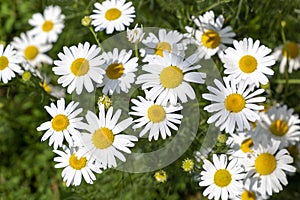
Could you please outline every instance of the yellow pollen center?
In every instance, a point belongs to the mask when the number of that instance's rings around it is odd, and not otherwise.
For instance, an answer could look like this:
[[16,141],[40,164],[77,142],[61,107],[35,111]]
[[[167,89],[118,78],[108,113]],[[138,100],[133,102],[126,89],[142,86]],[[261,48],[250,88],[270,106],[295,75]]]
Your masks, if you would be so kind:
[[246,73],[250,73],[254,72],[257,68],[258,63],[257,62],[256,58],[250,55],[246,55],[242,57],[239,61],[239,67],[242,72]]
[[194,162],[192,160],[188,159],[184,160],[182,163],[182,167],[185,172],[190,172],[194,167]]
[[76,76],[84,76],[89,70],[89,64],[88,60],[87,60],[84,58],[78,58],[72,62],[71,67],[71,72]]
[[51,124],[52,122],[52,128],[56,131],[62,131],[66,129],[69,125],[69,119],[67,118],[68,117],[62,114],[59,114],[57,115],[53,118]]
[[289,42],[284,46],[283,50],[283,54],[285,57],[289,57],[291,59],[296,59],[294,58],[298,57],[299,51],[298,45],[294,42]]
[[170,53],[172,49],[171,45],[169,43],[165,42],[160,42],[156,45],[155,50],[155,54],[157,55],[161,55],[159,56],[163,57],[163,51],[168,51]]
[[203,33],[201,39],[202,43],[205,47],[213,49],[219,46],[221,39],[218,33],[212,30],[207,30],[207,31]]
[[49,32],[53,29],[54,25],[54,24],[51,20],[47,20],[43,23],[42,28],[42,30],[45,32]]
[[105,127],[102,127],[95,131],[92,137],[92,141],[95,147],[99,149],[104,149],[112,145],[114,140],[114,136],[113,131]]
[[270,129],[271,133],[275,135],[275,136],[279,136],[279,137],[283,136],[288,132],[289,128],[287,123],[283,120],[278,120],[274,121],[270,126]]
[[241,198],[241,200],[256,200],[256,196],[254,192],[251,192],[247,190],[246,190],[242,193]]
[[120,10],[116,8],[112,8],[108,10],[107,10],[105,14],[105,18],[109,21],[112,21],[118,19],[121,15],[122,14]]
[[152,105],[152,106],[148,108],[148,116],[149,120],[153,122],[154,123],[158,123],[164,120],[166,116],[166,114],[165,110],[162,106],[158,105]]
[[170,66],[163,69],[160,74],[160,83],[161,83],[163,87],[168,88],[175,88],[181,84],[183,80],[183,73],[181,69],[180,69],[176,66]]
[[8,68],[9,63],[9,59],[8,61],[7,57],[4,56],[0,56],[0,70],[4,70],[7,66]]
[[217,186],[221,187],[225,187],[229,185],[232,179],[232,177],[229,171],[225,169],[220,169],[216,171],[214,175],[214,182]]
[[255,168],[257,172],[261,175],[268,175],[272,173],[275,170],[276,166],[276,160],[274,156],[272,154],[268,153],[262,153],[256,158],[255,163]]
[[231,94],[227,96],[224,103],[225,105],[225,107],[228,111],[237,113],[241,111],[245,108],[245,100],[243,96],[239,94],[233,93],[235,94]]
[[31,60],[35,59],[39,52],[37,47],[33,45],[30,45],[26,47],[24,51],[24,56],[27,60]]
[[124,68],[123,64],[119,63],[114,63],[112,64],[111,64],[107,67],[106,72],[107,77],[110,79],[116,79],[120,78],[123,74],[124,72]]
[[70,157],[69,160],[69,164],[72,168],[76,170],[80,170],[86,166],[87,159],[85,158],[87,157],[81,157],[79,160],[75,154],[74,152]]
[[245,153],[246,153],[251,151],[251,147],[255,144],[253,144],[253,140],[250,138],[246,139],[241,143],[240,149]]

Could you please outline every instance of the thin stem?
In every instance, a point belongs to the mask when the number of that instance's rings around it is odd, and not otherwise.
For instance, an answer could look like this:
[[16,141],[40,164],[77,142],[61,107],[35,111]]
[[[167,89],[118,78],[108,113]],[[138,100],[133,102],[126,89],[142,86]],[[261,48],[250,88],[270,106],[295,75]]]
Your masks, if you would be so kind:
[[99,40],[95,31],[94,30],[90,25],[89,28],[89,29],[93,35],[98,45],[101,49],[103,52],[104,50]]
[[[290,84],[300,84],[300,79],[289,79],[288,82]],[[286,79],[278,79],[280,80],[276,80],[273,82],[277,83],[282,84],[286,83]]]
[[135,57],[139,58],[138,45],[138,43],[135,43]]

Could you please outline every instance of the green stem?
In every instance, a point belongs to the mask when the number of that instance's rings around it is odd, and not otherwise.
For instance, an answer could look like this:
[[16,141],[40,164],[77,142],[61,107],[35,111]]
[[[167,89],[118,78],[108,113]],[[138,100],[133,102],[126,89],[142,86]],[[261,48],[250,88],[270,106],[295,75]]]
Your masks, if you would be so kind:
[[[290,84],[300,84],[300,79],[289,79],[288,82]],[[287,80],[285,79],[280,79],[273,81],[276,83],[283,84],[287,82]]]
[[93,35],[98,45],[101,49],[103,52],[104,50],[99,40],[95,31],[94,30],[90,25],[89,28],[89,29]]
[[139,58],[138,45],[139,44],[135,43],[135,57]]

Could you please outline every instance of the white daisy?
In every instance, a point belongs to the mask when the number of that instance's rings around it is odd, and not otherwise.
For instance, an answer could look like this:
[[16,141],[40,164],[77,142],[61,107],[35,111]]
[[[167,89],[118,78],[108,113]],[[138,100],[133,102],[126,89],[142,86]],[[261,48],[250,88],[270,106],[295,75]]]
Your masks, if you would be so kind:
[[19,65],[22,61],[22,58],[16,55],[16,51],[14,49],[11,45],[7,45],[5,49],[4,45],[0,44],[0,81],[1,81],[5,84],[13,78],[15,77],[15,73],[22,73],[23,71]]
[[61,9],[59,6],[55,6],[49,5],[51,6],[46,7],[44,11],[43,15],[40,13],[35,13],[29,21],[30,26],[31,25],[35,27],[33,29],[29,31],[29,34],[31,34],[36,37],[37,37],[37,39],[46,43],[47,42],[56,42],[58,38],[58,36],[62,31],[64,27],[64,20],[65,16],[61,13]]
[[87,41],[83,44],[79,43],[79,46],[63,47],[63,53],[59,52],[58,56],[61,60],[55,60],[54,63],[57,66],[52,68],[53,72],[57,75],[62,76],[58,79],[58,83],[64,87],[68,86],[67,91],[70,95],[75,89],[77,94],[81,94],[84,86],[87,92],[91,92],[95,89],[92,81],[99,84],[102,83],[103,76],[104,72],[100,65],[104,64],[104,60],[98,55],[100,52],[100,48],[95,45],[90,46],[90,45]]
[[46,44],[42,41],[32,36],[27,33],[21,33],[20,37],[14,37],[12,43],[11,43],[17,51],[17,54],[21,56],[25,59],[27,65],[28,63],[32,68],[39,67],[40,67],[42,63],[52,64],[53,60],[49,56],[45,54],[48,51],[52,48],[52,44]]
[[63,151],[59,150],[53,150],[53,152],[60,156],[54,157],[54,161],[58,163],[53,167],[58,168],[64,168],[62,172],[63,181],[66,183],[66,186],[74,185],[75,186],[79,186],[83,177],[86,183],[91,184],[96,180],[96,178],[93,172],[99,173],[103,172],[100,169],[99,164],[95,164],[89,157],[79,157],[77,154],[77,149],[79,148],[73,147],[69,148],[64,145],[63,146]]
[[125,26],[129,26],[134,20],[133,19],[135,16],[135,9],[132,5],[132,2],[127,2],[124,0],[107,0],[101,3],[101,4],[97,2],[94,5],[96,9],[93,10],[94,14],[91,15],[92,21],[92,25],[95,26],[95,31],[101,31],[105,29],[107,34],[111,34],[114,30],[118,31],[122,31],[125,30]]
[[267,199],[270,197],[267,195],[263,196],[258,192],[252,189],[252,184],[250,179],[245,179],[244,182],[243,189],[240,194],[239,194],[234,198],[231,200],[262,200]]
[[183,116],[180,114],[173,113],[176,112],[181,111],[183,107],[180,105],[169,105],[165,106],[158,104],[151,100],[148,100],[138,95],[138,99],[132,99],[131,102],[135,105],[131,107],[132,112],[129,112],[130,115],[138,116],[138,118],[133,121],[136,123],[132,128],[134,129],[139,128],[145,126],[143,130],[140,132],[139,137],[144,136],[149,130],[149,134],[148,138],[150,142],[154,137],[154,140],[158,140],[158,139],[161,134],[162,139],[166,139],[167,136],[171,136],[171,132],[169,127],[177,131],[178,127],[174,124],[180,124]]
[[203,170],[200,174],[201,175],[200,179],[199,186],[208,186],[203,193],[204,196],[208,196],[208,199],[215,199],[215,200],[219,199],[226,200],[229,198],[233,198],[241,191],[243,186],[242,181],[245,176],[243,168],[239,165],[236,159],[231,160],[228,164],[227,157],[225,154],[221,154],[219,157],[215,154],[213,154],[213,163],[208,160],[204,159]]
[[166,105],[168,101],[174,106],[177,102],[178,97],[182,103],[187,102],[187,97],[194,100],[196,96],[194,90],[188,82],[192,82],[202,84],[204,83],[205,73],[198,72],[192,71],[200,68],[200,65],[194,65],[198,60],[197,54],[194,54],[183,61],[182,57],[175,54],[170,54],[164,51],[164,55],[162,58],[161,56],[149,57],[148,64],[146,64],[142,67],[143,71],[148,72],[148,73],[140,75],[137,79],[136,84],[142,84],[142,89],[144,90],[150,88],[148,95],[149,100],[155,100],[157,97],[156,103],[159,104]]
[[143,30],[143,26],[140,27],[142,28],[138,28],[138,24],[136,24],[134,28],[130,30],[130,29],[127,28],[127,38],[130,43],[136,44],[142,41],[143,38],[145,34]]
[[131,152],[129,148],[134,146],[133,142],[139,140],[134,135],[119,134],[132,124],[132,118],[128,118],[124,120],[119,123],[117,123],[121,114],[121,109],[117,110],[115,114],[113,114],[113,107],[110,107],[105,114],[105,109],[103,103],[99,109],[99,118],[97,115],[90,111],[87,112],[86,117],[87,123],[82,123],[80,127],[88,132],[82,132],[79,142],[85,147],[85,152],[98,162],[109,168],[117,166],[116,157],[125,163],[126,159],[125,156],[120,151],[130,154]]
[[138,58],[136,57],[131,58],[132,54],[131,50],[127,52],[125,51],[127,50],[123,49],[119,53],[117,48],[114,48],[112,52],[104,52],[102,55],[102,59],[103,57],[105,63],[101,66],[105,71],[105,76],[103,82],[104,83],[99,86],[104,86],[102,90],[103,94],[108,94],[112,95],[115,91],[120,94],[120,90],[126,93],[128,93],[129,89],[131,88],[131,84],[134,83],[135,75],[136,77],[135,72],[137,71],[138,63]]
[[65,108],[65,100],[62,98],[57,101],[57,106],[53,103],[50,104],[50,107],[45,105],[45,108],[52,118],[51,121],[44,122],[36,129],[39,131],[43,131],[47,130],[43,136],[41,140],[44,141],[50,137],[49,142],[49,146],[53,146],[54,149],[57,149],[58,147],[62,147],[64,139],[65,139],[71,147],[73,145],[73,141],[72,136],[75,135],[75,136],[79,134],[78,128],[78,124],[82,119],[82,117],[76,117],[82,112],[82,108],[76,109],[79,103],[72,101]]
[[221,132],[224,128],[227,133],[233,133],[237,126],[238,131],[250,130],[251,128],[249,121],[254,122],[260,118],[256,111],[263,110],[265,106],[254,104],[257,103],[265,102],[266,98],[264,97],[254,97],[263,93],[265,89],[259,89],[253,92],[251,87],[246,84],[246,82],[242,81],[238,83],[234,80],[230,80],[227,76],[224,79],[225,87],[219,80],[215,79],[214,82],[217,88],[208,85],[207,89],[212,93],[202,95],[204,99],[212,101],[212,103],[203,109],[211,113],[215,113],[208,119],[207,123],[211,123],[215,122],[215,126],[220,127]]
[[254,153],[250,156],[244,162],[247,173],[247,178],[252,179],[253,183],[253,189],[257,191],[264,196],[273,194],[273,192],[277,193],[283,189],[281,185],[287,185],[288,183],[285,172],[295,172],[296,168],[290,164],[293,162],[293,158],[291,157],[286,149],[278,149],[279,145],[280,145],[280,141],[276,141],[272,140],[270,145],[265,147],[259,144],[257,148],[254,149]]
[[292,73],[293,70],[298,70],[300,67],[300,44],[298,44],[292,41],[289,41],[285,44],[287,45],[281,45],[275,49],[273,54],[276,60],[279,61],[280,61],[279,71],[280,73],[284,73],[286,67],[288,62],[288,72],[291,73]]
[[182,40],[183,36],[184,35],[175,30],[171,30],[168,33],[166,29],[159,29],[158,34],[158,38],[154,33],[150,32],[148,37],[145,38],[142,42],[146,47],[145,52],[143,53],[147,54],[144,56],[152,55],[156,55],[163,56],[163,52],[166,52],[178,55],[183,55],[184,53],[185,48],[185,44],[180,41]]
[[275,58],[271,55],[267,55],[271,53],[271,49],[270,49],[263,45],[260,46],[260,41],[256,40],[254,43],[252,38],[245,38],[241,41],[233,41],[234,48],[230,47],[225,50],[225,54],[222,60],[225,68],[224,73],[228,75],[231,79],[235,79],[238,81],[242,80],[246,80],[250,84],[255,84],[256,86],[267,84],[269,81],[267,76],[273,75],[274,71],[270,67],[275,64]]
[[197,27],[197,29],[190,27],[186,26],[185,28],[188,33],[186,37],[192,38],[192,42],[198,46],[198,51],[200,59],[201,58],[209,59],[210,58],[217,53],[222,60],[223,51],[228,44],[232,44],[235,34],[230,26],[223,27],[224,19],[223,15],[219,15],[215,21],[214,11],[209,11],[202,16],[198,16],[198,18],[192,17],[194,22]]
[[297,114],[293,114],[294,110],[292,108],[288,109],[286,105],[281,106],[277,105],[267,110],[267,112],[261,112],[260,114],[261,120],[258,121],[257,130],[260,136],[265,137],[269,140],[272,139],[281,141],[281,147],[286,147],[291,144],[295,144],[296,142],[300,141],[300,120]]

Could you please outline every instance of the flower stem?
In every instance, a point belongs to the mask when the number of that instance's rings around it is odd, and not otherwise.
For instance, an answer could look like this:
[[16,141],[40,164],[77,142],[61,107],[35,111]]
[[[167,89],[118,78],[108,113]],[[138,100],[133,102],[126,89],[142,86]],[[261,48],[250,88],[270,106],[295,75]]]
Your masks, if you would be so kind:
[[90,25],[89,28],[89,29],[93,35],[98,45],[101,49],[103,52],[104,50],[99,40],[95,31],[94,30]]

